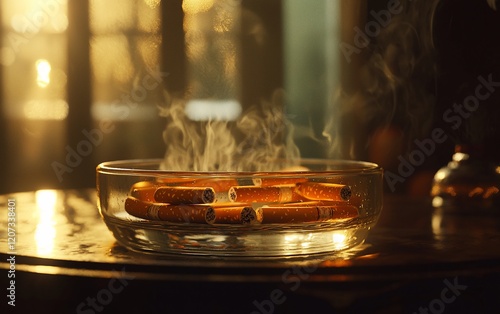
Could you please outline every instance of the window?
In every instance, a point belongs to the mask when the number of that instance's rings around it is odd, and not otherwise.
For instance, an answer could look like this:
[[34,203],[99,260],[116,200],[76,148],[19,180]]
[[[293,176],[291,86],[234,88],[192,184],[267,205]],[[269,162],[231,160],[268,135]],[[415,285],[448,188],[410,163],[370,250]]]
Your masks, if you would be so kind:
[[[181,94],[188,88],[190,71],[185,50],[185,13],[199,2],[192,0],[77,0],[17,0],[0,2],[0,143],[2,150],[0,157],[0,172],[6,179],[0,182],[0,193],[49,188],[70,188],[93,187],[95,183],[95,166],[102,161],[135,158],[162,158],[165,152],[162,134],[166,122],[158,113],[158,105],[164,104],[164,89]],[[226,0],[242,7],[241,85],[245,87],[240,91],[243,109],[246,104],[260,101],[282,85],[281,60],[281,8],[279,0],[256,0],[248,1]],[[227,63],[224,69],[232,69]]]

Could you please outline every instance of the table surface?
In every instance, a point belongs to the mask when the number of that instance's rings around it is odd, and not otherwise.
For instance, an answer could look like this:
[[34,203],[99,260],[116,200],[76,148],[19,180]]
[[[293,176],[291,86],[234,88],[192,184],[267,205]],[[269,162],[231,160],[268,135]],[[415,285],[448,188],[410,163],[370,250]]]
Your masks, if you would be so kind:
[[[309,280],[319,282],[348,282],[429,277],[443,278],[448,275],[466,274],[481,275],[500,272],[500,215],[449,215],[433,209],[428,199],[407,199],[390,195],[385,196],[383,212],[377,225],[373,228],[364,244],[352,250],[329,256],[302,258],[298,260],[237,260],[233,258],[199,258],[182,256],[154,255],[129,251],[117,243],[102,220],[96,205],[96,192],[92,189],[79,190],[51,190],[27,192],[0,196],[0,230],[3,235],[15,230],[16,244],[9,249],[8,236],[0,238],[0,268],[8,269],[9,265],[5,260],[11,256],[16,255],[16,270],[46,274],[60,274],[107,278],[116,275],[116,270],[126,267],[127,273],[139,278],[158,280],[185,280],[230,282],[243,281],[248,282],[281,281],[284,270],[297,266],[314,267]],[[15,223],[14,230],[8,230],[8,200],[15,200]]]

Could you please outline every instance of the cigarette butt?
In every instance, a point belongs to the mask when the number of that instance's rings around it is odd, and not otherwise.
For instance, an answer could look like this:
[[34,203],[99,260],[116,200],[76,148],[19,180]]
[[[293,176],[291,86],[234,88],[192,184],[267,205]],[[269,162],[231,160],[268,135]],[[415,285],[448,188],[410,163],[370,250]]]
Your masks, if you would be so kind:
[[125,202],[125,209],[129,214],[139,218],[158,221],[163,221],[179,223],[208,223],[214,219],[215,214],[213,208],[208,205],[173,205],[161,203],[156,203],[144,201],[132,197],[128,197]]
[[224,207],[213,207],[215,214],[214,219],[208,223],[217,224],[259,224],[262,220],[262,210],[259,208],[255,209],[250,206]]
[[303,200],[303,197],[302,197],[294,191],[294,186],[275,186],[265,187],[243,186],[236,186],[230,188],[228,194],[229,200],[233,202],[253,203],[256,202],[283,203]]
[[203,187],[178,187],[162,186],[157,188],[154,194],[154,200],[159,203],[180,204],[204,204],[213,203],[215,200],[215,192],[213,188]]
[[266,187],[272,186],[293,185],[304,182],[307,182],[307,178],[303,177],[302,178],[292,177],[289,178],[285,177],[282,178],[278,177],[269,178],[263,177],[261,178],[259,177],[255,177],[252,179],[255,186]]
[[347,204],[339,204],[337,205],[321,205],[317,206],[318,211],[319,215],[319,221],[332,220],[341,220],[354,218],[358,216],[358,208],[355,206]]
[[158,186],[155,182],[147,181],[141,181],[134,184],[133,184],[130,190],[130,196],[131,196],[144,201],[148,201],[153,202],[154,200],[154,194]]
[[314,205],[304,206],[300,205],[294,206],[272,205],[261,206],[263,218],[261,224],[273,223],[296,223],[320,221],[341,220],[353,218],[358,216],[358,209],[354,206],[346,204],[340,204],[336,205]]
[[349,186],[341,184],[308,182],[303,183],[298,183],[296,188],[296,192],[306,198],[313,200],[338,201],[342,200],[347,201],[351,196],[351,190]]

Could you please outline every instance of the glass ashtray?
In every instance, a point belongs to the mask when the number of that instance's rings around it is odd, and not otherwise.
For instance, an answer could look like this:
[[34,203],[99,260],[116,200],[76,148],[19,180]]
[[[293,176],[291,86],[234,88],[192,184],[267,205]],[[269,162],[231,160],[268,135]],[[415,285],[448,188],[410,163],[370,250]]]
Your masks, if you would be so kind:
[[376,164],[359,161],[303,160],[297,162],[294,167],[272,172],[208,172],[168,171],[160,169],[161,160],[130,160],[103,162],[97,168],[98,208],[107,226],[120,244],[131,250],[151,253],[224,257],[292,257],[332,253],[352,248],[364,242],[368,232],[376,223],[381,212],[383,191],[382,184],[383,170]]

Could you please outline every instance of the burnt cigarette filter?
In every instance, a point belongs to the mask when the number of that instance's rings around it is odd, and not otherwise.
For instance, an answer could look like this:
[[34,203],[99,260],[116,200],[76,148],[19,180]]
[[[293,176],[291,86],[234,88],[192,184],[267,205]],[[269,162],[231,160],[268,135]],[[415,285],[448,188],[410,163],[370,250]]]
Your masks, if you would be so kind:
[[233,202],[256,203],[262,202],[271,203],[284,203],[289,202],[300,201],[304,198],[302,197],[294,191],[294,186],[274,186],[266,187],[244,186],[236,186],[230,188],[228,194],[229,200]]
[[285,206],[281,205],[268,205],[261,207],[263,217],[262,222],[263,224],[272,223],[297,223],[321,221],[342,220],[358,217],[358,209],[354,206],[346,204],[324,205],[320,203],[317,205],[303,205],[299,203],[293,206],[289,205]]
[[308,199],[313,200],[338,201],[347,201],[351,196],[351,189],[348,185],[329,183],[303,182],[305,183],[298,183],[295,190],[297,193]]
[[161,203],[156,203],[140,200],[133,197],[128,197],[125,202],[125,209],[129,214],[139,218],[158,221],[163,221],[179,223],[209,223],[214,220],[215,212],[211,206],[207,205],[173,205]]
[[157,188],[154,194],[154,200],[159,203],[180,204],[207,204],[215,202],[215,192],[213,188],[209,187],[178,187],[162,186]]

